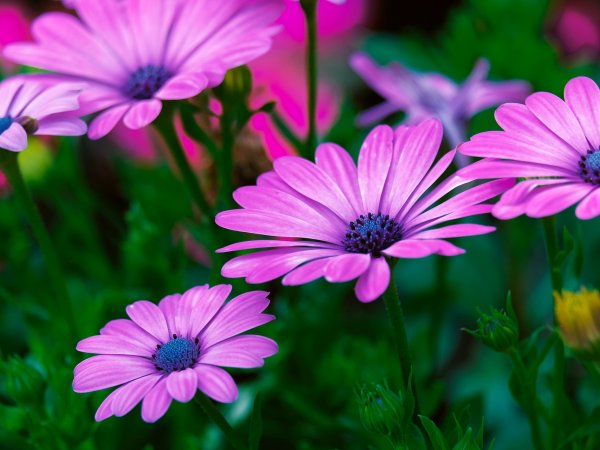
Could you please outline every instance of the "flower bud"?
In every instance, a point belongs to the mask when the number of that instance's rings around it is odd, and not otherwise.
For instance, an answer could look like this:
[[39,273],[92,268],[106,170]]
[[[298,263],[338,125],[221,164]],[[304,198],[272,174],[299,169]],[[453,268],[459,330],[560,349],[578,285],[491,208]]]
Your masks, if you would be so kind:
[[579,292],[564,291],[554,293],[555,307],[555,313],[564,342],[570,347],[584,356],[594,359],[600,360],[600,293],[596,290],[590,291],[583,287]]
[[393,392],[388,388],[387,383],[382,384],[377,384],[367,385],[360,388],[357,392],[360,419],[365,429],[391,438],[401,436],[406,418],[410,419],[412,412],[412,408],[401,393],[397,394]]
[[498,310],[492,308],[491,314],[486,314],[479,310],[479,317],[477,321],[478,328],[475,330],[464,330],[477,338],[484,344],[490,348],[498,352],[505,352],[514,346],[518,341],[519,332],[518,326],[509,295],[507,302],[507,306],[506,311]]

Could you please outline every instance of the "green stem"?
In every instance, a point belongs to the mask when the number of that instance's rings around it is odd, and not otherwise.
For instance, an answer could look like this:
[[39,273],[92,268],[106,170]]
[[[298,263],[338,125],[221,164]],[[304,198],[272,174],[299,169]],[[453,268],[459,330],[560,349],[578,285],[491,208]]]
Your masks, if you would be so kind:
[[233,186],[234,158],[233,153],[234,151],[235,139],[232,128],[232,121],[227,111],[224,111],[221,120],[222,146],[218,163],[218,168],[220,176],[219,197],[220,201],[219,203],[220,209],[229,209],[233,207],[231,202],[233,190]]
[[63,310],[73,339],[78,339],[77,325],[70,297],[58,256],[47,229],[44,223],[41,215],[26,184],[21,172],[18,159],[18,154],[2,150],[0,153],[0,165],[8,179],[12,189],[26,214],[33,232],[43,254],[54,291]]
[[548,261],[552,286],[552,290],[560,293],[562,290],[562,275],[560,266],[556,266],[556,257],[559,251],[559,242],[556,227],[556,218],[553,216],[550,217],[546,217],[542,219]]
[[200,406],[208,417],[218,426],[229,443],[237,450],[245,450],[247,447],[240,438],[235,430],[231,426],[219,411],[211,400],[203,394],[200,393],[195,396],[195,400]]
[[174,122],[176,110],[172,107],[167,109],[161,115],[157,121],[157,128],[164,138],[187,188],[194,202],[202,213],[202,224],[208,224],[212,218],[212,208],[208,203],[201,189],[197,178],[189,163],[176,132]]
[[516,350],[514,348],[509,353],[517,374],[520,383],[527,394],[525,405],[522,405],[527,415],[530,426],[531,434],[535,450],[544,450],[545,448],[542,438],[538,415],[537,412],[537,393],[535,379],[531,380],[527,373],[527,370]]
[[318,88],[317,37],[317,0],[301,0],[301,4],[305,14],[307,29],[307,45],[306,54],[308,98],[308,116],[309,128],[306,142],[305,157],[311,157],[314,153],[317,143],[317,130],[316,115]]

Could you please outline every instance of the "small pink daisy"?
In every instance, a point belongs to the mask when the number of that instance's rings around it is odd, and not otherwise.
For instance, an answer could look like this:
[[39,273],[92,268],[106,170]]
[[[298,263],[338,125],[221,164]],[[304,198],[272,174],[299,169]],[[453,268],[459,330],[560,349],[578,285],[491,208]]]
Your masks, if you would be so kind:
[[184,293],[167,296],[157,305],[147,301],[138,301],[128,306],[126,311],[131,320],[119,319],[108,322],[100,331],[100,335],[90,337],[78,342],[77,351],[100,354],[83,361],[75,367],[73,386],[74,392],[85,393],[121,385],[104,400],[98,409],[95,418],[100,421],[112,416],[124,416],[142,400],[142,419],[147,422],[155,422],[165,414],[173,399],[182,402],[189,402],[199,389],[209,397],[219,402],[228,403],[237,400],[238,390],[233,378],[220,367],[253,368],[263,366],[264,358],[274,355],[279,349],[272,339],[257,335],[239,334],[273,320],[274,316],[261,313],[269,306],[268,292],[254,291],[240,295],[224,304],[231,291],[231,285],[220,285],[210,288],[206,285],[193,288]]
[[389,283],[390,269],[386,258],[419,258],[434,254],[452,256],[465,252],[444,239],[492,232],[495,228],[476,224],[458,224],[432,228],[445,222],[489,212],[493,206],[483,202],[498,195],[514,184],[512,180],[500,180],[470,188],[439,204],[434,205],[456,187],[466,184],[471,179],[454,175],[430,190],[452,162],[456,151],[449,152],[434,164],[442,138],[442,126],[438,120],[431,119],[413,127],[403,126],[394,131],[388,126],[377,127],[367,137],[361,150],[357,167],[348,153],[339,146],[329,143],[319,146],[316,153],[316,164],[295,156],[281,157],[274,162],[274,170],[259,177],[256,186],[239,188],[234,194],[234,200],[243,208],[222,212],[216,216],[216,223],[226,229],[280,238],[276,240],[255,240],[242,242],[223,248],[221,252],[271,248],[267,250],[236,257],[223,266],[222,275],[228,277],[244,277],[248,283],[262,283],[283,276],[283,285],[300,285],[322,277],[331,282],[344,282],[359,278],[354,291],[360,301],[370,302],[382,295]]
[[594,81],[585,77],[577,77],[568,82],[565,88],[565,101],[550,93],[540,92],[530,95],[523,104],[505,104],[498,108],[494,116],[504,131],[493,131],[480,133],[458,148],[462,154],[487,158],[460,171],[464,176],[482,179],[511,177],[526,178],[504,194],[492,211],[495,216],[502,219],[510,219],[523,214],[536,218],[553,215],[578,203],[575,215],[581,219],[590,219],[600,214],[600,90]]
[[27,148],[27,134],[40,135],[77,136],[85,134],[87,128],[85,123],[74,114],[79,108],[78,98],[81,91],[81,86],[70,83],[66,83],[50,86],[41,78],[34,76],[19,76],[0,82],[0,149],[18,152]]
[[36,42],[12,44],[5,49],[5,56],[13,61],[53,72],[59,79],[85,81],[88,85],[81,98],[83,113],[101,112],[90,124],[89,137],[95,140],[107,134],[122,120],[127,127],[134,129],[144,128],[160,115],[163,100],[178,100],[194,97],[207,88],[213,87],[221,83],[227,70],[249,62],[270,49],[272,35],[279,29],[273,23],[282,11],[281,0],[126,0],[118,1],[78,0],[72,4],[80,18],[60,12],[45,13],[33,23],[32,32]]

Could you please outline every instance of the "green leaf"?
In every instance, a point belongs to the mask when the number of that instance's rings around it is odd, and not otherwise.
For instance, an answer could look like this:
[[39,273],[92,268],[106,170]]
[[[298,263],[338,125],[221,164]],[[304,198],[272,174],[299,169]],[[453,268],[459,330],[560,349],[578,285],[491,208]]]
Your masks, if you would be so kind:
[[261,394],[257,394],[254,400],[254,405],[250,421],[249,444],[249,450],[259,450],[260,441],[262,436],[263,431],[262,408],[262,402],[263,402]]
[[434,450],[448,450],[448,448],[444,438],[440,430],[434,422],[428,418],[424,416],[418,415],[419,418],[428,435],[431,442]]

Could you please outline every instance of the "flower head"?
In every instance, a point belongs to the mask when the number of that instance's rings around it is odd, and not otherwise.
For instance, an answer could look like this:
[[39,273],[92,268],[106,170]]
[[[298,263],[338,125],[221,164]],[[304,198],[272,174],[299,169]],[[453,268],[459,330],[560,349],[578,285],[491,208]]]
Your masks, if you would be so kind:
[[85,134],[87,128],[85,123],[74,115],[79,106],[78,99],[82,86],[71,83],[66,83],[50,86],[41,78],[33,76],[20,76],[8,79],[0,83],[0,149],[16,152],[24,150],[27,146],[27,134],[42,135],[76,136]]
[[138,301],[128,306],[126,312],[131,320],[119,319],[108,322],[100,331],[100,335],[90,337],[78,342],[77,351],[99,354],[87,359],[77,365],[74,371],[73,388],[75,392],[89,392],[121,385],[106,398],[97,410],[96,420],[101,421],[113,415],[124,416],[142,400],[142,419],[147,422],[154,422],[164,415],[173,399],[182,402],[190,402],[198,389],[216,401],[227,403],[237,399],[238,390],[233,379],[222,367],[253,368],[262,366],[265,358],[277,353],[277,344],[264,336],[239,334],[273,320],[274,316],[261,313],[269,305],[268,292],[254,291],[240,295],[225,303],[232,287],[228,285],[220,285],[210,288],[206,285],[193,288],[181,295],[176,294],[166,297],[157,305],[147,301]]
[[446,136],[453,148],[466,140],[466,128],[468,120],[478,112],[506,101],[521,101],[529,91],[528,83],[521,81],[493,82],[487,80],[490,64],[485,60],[479,60],[468,78],[460,85],[440,74],[434,73],[417,74],[398,63],[393,63],[386,67],[379,67],[366,54],[358,53],[352,56],[351,63],[354,70],[380,95],[385,99],[383,103],[363,113],[359,118],[359,124],[368,125],[378,122],[390,114],[401,111],[406,112],[406,123],[413,124],[430,117],[438,118],[442,122]]
[[442,137],[442,127],[438,120],[432,119],[414,127],[402,126],[395,132],[388,126],[374,128],[363,144],[357,166],[345,150],[334,144],[322,144],[316,151],[316,165],[300,157],[289,156],[276,159],[273,171],[262,175],[255,186],[239,188],[234,194],[234,200],[243,208],[222,212],[215,217],[217,224],[227,229],[288,239],[245,241],[223,248],[222,252],[253,249],[271,249],[237,257],[225,264],[221,273],[227,277],[245,277],[248,283],[262,283],[285,275],[282,282],[287,285],[303,284],[322,277],[331,282],[343,282],[358,278],[355,290],[358,299],[364,302],[373,301],[385,291],[389,283],[390,269],[385,257],[398,258],[419,258],[434,254],[452,256],[465,252],[444,239],[492,232],[495,228],[474,224],[459,224],[432,228],[444,222],[489,212],[491,205],[481,203],[500,194],[513,184],[513,180],[502,180],[473,187],[435,206],[436,202],[455,188],[470,182],[468,178],[452,176],[429,191],[452,162],[454,151],[443,156],[434,164]]
[[46,13],[34,22],[32,31],[36,42],[14,44],[5,49],[5,55],[16,62],[52,71],[60,78],[85,81],[88,85],[81,98],[82,108],[86,113],[102,111],[91,123],[89,134],[94,140],[108,134],[121,119],[127,127],[134,129],[145,127],[159,115],[163,100],[175,100],[193,97],[207,88],[216,86],[222,81],[227,70],[246,63],[267,51],[271,43],[271,36],[278,30],[272,24],[281,12],[281,3],[276,0],[230,0],[217,2],[212,0],[127,0],[117,1],[79,0],[73,5],[80,19],[65,13]]
[[600,293],[596,290],[590,291],[583,287],[579,292],[562,291],[559,295],[558,291],[554,293],[555,305],[555,313],[563,338],[568,345],[574,349],[588,353],[595,351],[596,355],[600,355]]
[[504,131],[484,132],[473,137],[471,141],[460,146],[459,151],[466,155],[487,157],[462,171],[464,175],[483,179],[488,178],[514,177],[527,178],[505,193],[492,211],[495,216],[502,219],[510,219],[523,214],[533,217],[543,217],[553,215],[578,203],[576,214],[579,219],[590,219],[600,214],[600,121],[600,90],[594,81],[583,76],[570,80],[565,88],[565,101],[550,93],[540,92],[533,94],[526,99],[525,104],[506,104],[497,109],[495,118]]

